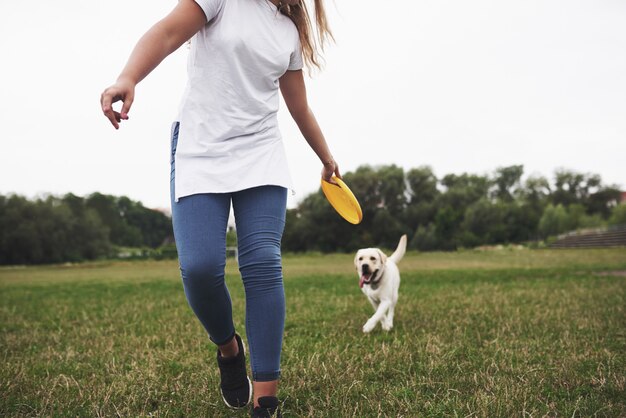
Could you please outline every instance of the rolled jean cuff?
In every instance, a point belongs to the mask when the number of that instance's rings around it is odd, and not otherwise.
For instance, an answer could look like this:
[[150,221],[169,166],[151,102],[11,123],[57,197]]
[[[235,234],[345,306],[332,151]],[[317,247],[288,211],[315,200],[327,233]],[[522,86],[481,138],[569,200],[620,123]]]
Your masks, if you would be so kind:
[[261,382],[265,382],[277,380],[280,378],[280,371],[276,371],[278,372],[253,372],[253,381]]
[[232,340],[232,338],[234,338],[236,333],[234,329],[232,333],[227,339],[223,340],[225,341],[219,342],[215,341],[210,335],[209,338],[209,339],[214,343],[219,346],[224,345]]

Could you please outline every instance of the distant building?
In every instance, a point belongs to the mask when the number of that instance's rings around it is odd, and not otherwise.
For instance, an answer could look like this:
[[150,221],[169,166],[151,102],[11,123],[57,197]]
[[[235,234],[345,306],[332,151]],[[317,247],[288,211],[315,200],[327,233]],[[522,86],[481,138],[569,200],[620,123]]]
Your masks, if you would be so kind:
[[622,204],[626,204],[626,191],[622,191],[621,194],[621,198],[620,203]]

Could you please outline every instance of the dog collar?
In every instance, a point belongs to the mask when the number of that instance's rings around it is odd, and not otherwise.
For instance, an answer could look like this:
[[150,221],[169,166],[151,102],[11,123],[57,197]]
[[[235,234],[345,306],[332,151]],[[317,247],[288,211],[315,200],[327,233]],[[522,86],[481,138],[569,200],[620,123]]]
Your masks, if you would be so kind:
[[377,280],[371,280],[368,284],[374,289],[375,289],[382,278],[384,273],[385,268],[383,265],[382,267],[379,271],[379,273],[377,277]]

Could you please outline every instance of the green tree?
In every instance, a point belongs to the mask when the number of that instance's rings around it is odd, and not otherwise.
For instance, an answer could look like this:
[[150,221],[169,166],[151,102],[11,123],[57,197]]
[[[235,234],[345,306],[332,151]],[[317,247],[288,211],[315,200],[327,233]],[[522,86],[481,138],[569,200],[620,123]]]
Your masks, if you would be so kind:
[[492,193],[493,197],[504,202],[512,202],[516,193],[521,187],[521,177],[523,174],[523,165],[515,165],[496,169],[495,175],[493,181],[494,185],[494,189]]
[[521,234],[516,234],[516,236],[524,236],[524,239],[532,239],[539,238],[538,231],[539,222],[546,206],[549,203],[551,195],[551,188],[549,182],[545,177],[535,175],[527,178],[523,186],[518,193],[518,201],[521,205],[523,224],[527,231]]
[[626,225],[626,204],[619,204],[613,208],[611,215],[609,219],[609,225]]
[[507,233],[507,243],[518,243],[538,239],[538,226],[542,212],[537,210],[526,202],[519,200],[505,205],[504,223]]
[[585,203],[586,212],[590,214],[598,214],[602,219],[607,219],[611,216],[613,208],[620,203],[621,195],[621,190],[616,186],[611,186],[605,187],[601,187],[595,192],[589,195]]
[[166,238],[173,236],[173,232],[171,219],[162,213],[145,207],[140,202],[132,202],[127,198],[123,197],[118,201],[118,205],[123,205],[126,209],[122,212],[122,217],[130,228],[134,228],[140,232],[142,245],[147,246],[152,248],[156,248],[161,245]]
[[121,246],[138,247],[142,247],[143,241],[141,231],[136,227],[128,225],[125,218],[128,208],[125,200],[118,206],[118,200],[115,196],[105,195],[98,193],[92,193],[86,200],[86,207],[95,210],[104,224],[110,232],[110,240],[112,244]]
[[452,174],[447,175],[442,178],[441,183],[446,189],[439,195],[437,201],[437,210],[434,221],[438,244],[442,250],[452,250],[457,248],[461,243],[461,237],[463,234],[461,225],[467,208],[475,202],[488,197],[488,193],[490,182],[488,178],[484,176],[480,176],[464,173],[460,175]]
[[408,203],[403,218],[404,222],[407,226],[408,230],[415,231],[419,225],[425,226],[433,222],[437,211],[437,199],[440,193],[437,187],[438,181],[431,168],[427,166],[422,166],[408,171],[406,176]]
[[438,180],[429,166],[422,166],[411,170],[407,173],[406,177],[408,185],[408,191],[410,198],[409,203],[412,205],[422,203],[432,202],[440,193],[437,187]]
[[28,264],[55,263],[65,261],[78,261],[100,257],[107,254],[109,247],[107,232],[94,212],[84,210],[79,198],[68,196],[65,200],[50,196],[32,201],[19,196],[0,199],[2,206],[0,213],[0,264]]
[[376,238],[375,243],[376,246],[395,249],[401,236],[407,232],[406,227],[397,216],[393,216],[388,210],[378,210],[375,214],[372,222],[371,235]]
[[438,240],[437,235],[434,224],[432,223],[425,226],[420,225],[415,232],[413,238],[411,239],[409,247],[415,249],[422,251],[430,251],[439,249],[441,246]]
[[17,195],[12,195],[4,200],[4,206],[2,212],[2,223],[0,242],[0,262],[3,264],[26,264],[36,262],[43,262],[44,258],[44,254],[39,235],[36,222],[39,217],[35,206],[25,198]]
[[463,212],[455,209],[449,206],[445,206],[438,210],[435,219],[435,233],[439,247],[438,249],[447,250],[453,250],[457,248],[458,244],[459,226],[462,222]]
[[463,232],[469,232],[469,234],[464,234],[463,244],[466,246],[473,246],[479,244],[493,244],[506,242],[508,239],[507,232],[507,226],[505,223],[506,205],[493,203],[487,199],[481,199],[468,207],[465,213],[462,228]]
[[560,169],[555,172],[555,181],[554,190],[551,196],[552,203],[556,205],[561,204],[565,206],[578,203],[588,207],[590,196],[602,190],[602,184],[601,177],[596,174],[587,174],[577,173],[570,170]]
[[383,209],[396,220],[400,218],[407,204],[407,196],[405,178],[403,169],[394,165],[380,167],[377,171],[378,186],[379,200],[378,209]]
[[110,240],[112,244],[120,246],[138,247],[147,246],[156,249],[168,237],[173,235],[171,220],[161,212],[146,208],[140,203],[132,200],[125,196],[119,197],[94,193],[86,198],[85,207],[94,210],[108,229],[110,234]]
[[359,247],[376,246],[394,247],[399,235],[414,230],[409,246],[421,250],[450,250],[463,246],[522,242],[558,234],[572,229],[603,225],[619,196],[617,187],[603,187],[600,176],[592,174],[582,174],[566,170],[556,170],[554,187],[544,176],[531,176],[522,183],[523,165],[496,168],[492,177],[465,173],[444,175],[439,181],[430,167],[423,166],[404,173],[401,168],[392,165],[380,167],[362,166],[354,172],[345,174],[345,179],[361,203],[364,219],[360,225],[354,226],[343,221],[333,210],[320,192],[308,197],[295,209],[288,212],[288,220],[283,241],[286,250],[351,251]]
[[537,208],[543,209],[547,203],[551,195],[551,190],[549,182],[545,177],[535,175],[527,178],[522,189],[520,191],[520,198],[531,206]]
[[606,223],[599,214],[588,215],[585,207],[581,204],[572,204],[567,208],[568,218],[568,225],[569,229],[573,230],[581,228],[586,228],[601,227]]
[[545,209],[539,223],[539,232],[543,238],[560,234],[569,230],[570,228],[569,218],[565,207],[561,204],[555,205],[549,204]]

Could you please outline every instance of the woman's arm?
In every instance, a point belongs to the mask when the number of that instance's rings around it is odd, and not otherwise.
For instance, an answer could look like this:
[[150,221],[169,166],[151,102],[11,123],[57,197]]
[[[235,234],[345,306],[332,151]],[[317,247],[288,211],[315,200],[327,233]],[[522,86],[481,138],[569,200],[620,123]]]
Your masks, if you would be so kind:
[[[177,49],[206,24],[206,18],[200,6],[194,0],[180,0],[175,8],[163,19],[150,28],[137,43],[129,58],[127,63],[115,83],[104,91],[101,96],[102,111],[117,130],[121,121],[128,119],[128,113],[134,99],[134,92],[135,86],[160,64],[162,60]],[[123,104],[121,112],[113,111],[112,104],[121,100]]]
[[279,79],[281,92],[290,113],[300,130],[302,134],[310,146],[323,163],[322,178],[329,182],[333,174],[341,178],[339,168],[332,155],[326,141],[314,115],[308,105],[302,69],[295,71],[288,71]]

